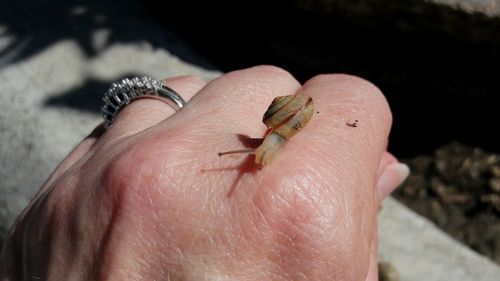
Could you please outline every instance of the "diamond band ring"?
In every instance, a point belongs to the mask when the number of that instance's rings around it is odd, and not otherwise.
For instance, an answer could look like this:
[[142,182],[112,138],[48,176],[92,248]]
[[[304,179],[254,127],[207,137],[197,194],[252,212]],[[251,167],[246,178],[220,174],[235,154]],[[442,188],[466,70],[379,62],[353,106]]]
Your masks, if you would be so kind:
[[181,109],[185,103],[184,99],[172,89],[166,86],[163,81],[154,79],[149,77],[136,77],[131,79],[127,78],[113,84],[106,92],[103,98],[104,104],[101,109],[103,115],[105,128],[108,128],[111,124],[120,110],[127,105],[134,99],[145,96],[154,96],[165,97],[174,108]]

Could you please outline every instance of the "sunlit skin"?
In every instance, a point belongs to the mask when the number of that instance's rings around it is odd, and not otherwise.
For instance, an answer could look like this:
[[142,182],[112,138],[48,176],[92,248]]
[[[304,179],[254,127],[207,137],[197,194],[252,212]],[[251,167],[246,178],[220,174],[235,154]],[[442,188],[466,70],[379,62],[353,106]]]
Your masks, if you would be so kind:
[[[0,280],[318,280],[377,280],[376,237],[376,217],[381,198],[391,192],[404,178],[396,158],[385,151],[391,124],[391,114],[384,96],[373,84],[356,77],[345,75],[320,75],[301,85],[287,71],[271,66],[260,66],[226,74],[208,83],[194,77],[169,78],[166,82],[189,102],[179,113],[158,99],[138,99],[124,108],[107,131],[98,129],[75,148],[57,168],[21,215],[11,232],[0,258]],[[257,168],[252,155],[239,154],[218,158],[217,152],[243,147],[240,135],[262,137],[268,131],[260,119],[275,96],[307,95],[314,100],[315,113],[310,122],[284,146],[277,157],[262,169]],[[360,120],[356,129],[345,125],[346,120]]]

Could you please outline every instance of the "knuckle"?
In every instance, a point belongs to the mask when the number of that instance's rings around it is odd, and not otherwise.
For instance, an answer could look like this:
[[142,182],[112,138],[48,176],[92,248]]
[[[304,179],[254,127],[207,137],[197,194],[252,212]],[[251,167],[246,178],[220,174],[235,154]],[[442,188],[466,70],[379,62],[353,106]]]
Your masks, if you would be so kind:
[[114,155],[110,158],[106,164],[102,172],[101,179],[103,187],[107,189],[120,190],[127,186],[128,181],[129,183],[129,178],[133,176],[133,173],[130,173],[132,163],[130,158],[130,154],[126,151],[122,151]]
[[377,95],[384,97],[379,88],[372,83],[365,79],[354,75],[346,74],[321,74],[312,78],[307,82],[305,86],[312,84],[328,85],[328,84],[341,86],[345,89],[351,89],[352,92],[359,92],[360,94]]
[[155,186],[157,173],[152,154],[151,146],[143,146],[140,141],[128,146],[126,150],[122,150],[110,158],[104,168],[101,177],[101,184],[107,193],[123,199],[132,196],[136,197],[142,194],[140,188]]
[[[101,185],[114,192],[131,191],[141,193],[140,189],[147,187],[150,188],[157,186],[161,181],[161,177],[168,171],[176,169],[180,165],[179,156],[189,150],[189,146],[192,142],[187,133],[193,129],[189,128],[180,128],[175,130],[159,130],[147,136],[137,136],[126,143],[122,142],[113,144],[120,150],[113,151],[112,147],[105,147],[109,150],[100,152],[110,154],[101,156],[107,158],[101,173]],[[88,167],[93,170],[96,167]]]
[[277,66],[271,65],[260,65],[253,67],[250,69],[259,72],[261,72],[267,74],[281,75],[283,76],[292,77],[292,76],[289,72],[282,68]]
[[322,74],[314,77],[305,83],[304,89],[311,88],[322,88],[326,91],[331,90],[335,90],[337,93],[339,98],[344,98],[361,106],[367,110],[365,111],[376,113],[378,119],[386,121],[390,124],[392,121],[392,114],[388,103],[383,93],[376,85],[365,79],[357,76],[346,74]]
[[291,73],[284,69],[280,67],[271,65],[261,65],[253,68],[252,70],[256,71],[258,73],[262,76],[267,78],[271,78],[276,81],[280,83],[291,85],[295,87],[300,87],[300,84]]
[[300,86],[299,82],[287,71],[284,69],[276,66],[270,65],[259,65],[246,69],[234,71],[229,73],[223,76],[231,78],[236,78],[241,81],[246,81],[254,83],[262,83],[267,85],[277,87],[275,86],[283,87],[283,86],[287,88],[291,86],[296,87]]

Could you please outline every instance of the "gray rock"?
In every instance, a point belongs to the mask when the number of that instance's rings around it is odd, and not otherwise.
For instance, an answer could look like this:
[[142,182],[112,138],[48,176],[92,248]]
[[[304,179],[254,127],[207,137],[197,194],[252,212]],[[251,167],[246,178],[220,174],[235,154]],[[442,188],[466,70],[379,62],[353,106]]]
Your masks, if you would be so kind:
[[461,244],[439,229],[431,222],[413,212],[392,198],[388,198],[383,203],[382,209],[379,215],[379,260],[391,263],[399,273],[401,280],[407,281],[420,280],[434,281],[449,280],[469,280],[482,281],[497,280],[500,275],[500,269],[498,265]]
[[345,0],[294,0],[299,6],[318,12],[324,12],[329,13],[335,10],[346,10],[353,13],[369,14],[375,11],[387,10],[388,11],[401,9],[404,10],[408,7],[422,7],[427,4],[435,5],[435,4],[451,8],[471,14],[472,13],[478,13],[493,17],[496,16],[500,16],[500,0],[430,0],[398,1],[376,0],[365,0],[359,1]]
[[482,13],[489,16],[500,16],[500,0],[424,0],[430,2],[446,5],[465,11],[469,13]]

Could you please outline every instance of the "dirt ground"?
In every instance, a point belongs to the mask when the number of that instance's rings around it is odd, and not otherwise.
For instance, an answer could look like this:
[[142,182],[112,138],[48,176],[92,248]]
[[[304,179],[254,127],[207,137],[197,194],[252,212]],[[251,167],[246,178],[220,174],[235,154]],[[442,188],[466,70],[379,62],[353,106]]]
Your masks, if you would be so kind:
[[437,149],[433,155],[422,156],[402,160],[410,166],[411,173],[408,179],[395,193],[394,197],[418,213],[430,219],[439,227],[458,240],[468,245],[476,251],[490,258],[500,264],[500,155],[489,153],[481,149],[468,146],[455,142]]

